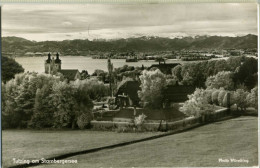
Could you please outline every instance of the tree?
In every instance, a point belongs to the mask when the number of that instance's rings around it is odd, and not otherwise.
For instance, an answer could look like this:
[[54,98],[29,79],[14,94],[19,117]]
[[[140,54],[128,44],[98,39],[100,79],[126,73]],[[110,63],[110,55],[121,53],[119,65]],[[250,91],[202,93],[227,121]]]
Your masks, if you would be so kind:
[[[35,112],[35,104],[37,104],[37,102],[35,102],[36,98],[37,90],[42,88],[51,81],[53,82],[58,79],[54,77],[47,75],[38,75],[35,73],[25,73],[23,74],[19,74],[15,76],[15,78],[9,81],[5,84],[3,85],[4,91],[2,95],[4,99],[2,99],[3,109],[2,108],[4,121],[10,121],[6,124],[13,128],[20,127],[27,127],[31,119]],[[43,96],[43,98],[36,99],[41,103],[44,102],[44,98],[47,96]],[[48,94],[47,89],[43,91],[45,92],[44,93]],[[46,88],[52,88],[50,87],[52,86],[48,87]],[[8,120],[11,119],[11,121]]]
[[98,101],[102,98],[106,96],[109,96],[109,87],[102,82],[99,81],[95,79],[88,79],[84,80],[77,80],[70,83],[82,91],[85,94],[90,96],[88,97],[92,100],[98,100]]
[[16,108],[17,104],[16,105],[15,98],[17,97],[18,93],[18,86],[15,80],[11,80],[4,84],[2,83],[2,105],[2,127],[5,128],[14,128],[18,127],[20,120],[21,116],[14,111],[14,108]]
[[2,70],[1,68],[2,72],[1,74],[2,80],[4,83],[8,81],[13,78],[14,78],[15,74],[21,73],[24,72],[24,68],[13,59],[3,56],[2,57]]
[[216,88],[214,89],[218,89],[222,87],[225,89],[230,90],[234,89],[234,83],[233,81],[234,73],[229,71],[220,71],[222,72],[218,72],[216,75],[208,77],[205,84],[207,88],[211,89]]
[[59,128],[66,127],[70,127],[73,129],[75,128],[77,123],[77,119],[83,114],[85,113],[89,113],[92,108],[93,108],[93,104],[87,93],[79,87],[81,85],[71,85],[65,82],[59,82],[54,84],[53,89],[53,102],[57,109],[54,113],[54,115],[55,121],[54,126]]
[[241,62],[241,66],[236,69],[235,78],[236,84],[245,84],[245,85],[248,89],[252,89],[253,87],[257,85],[257,77],[256,73],[258,72],[258,63],[256,59],[254,58],[244,58],[244,60],[245,61]]
[[181,82],[183,78],[182,77],[181,73],[182,69],[182,66],[180,65],[175,66],[172,70],[172,75],[176,77],[179,82]]
[[233,72],[237,69],[236,68],[240,66],[241,64],[245,59],[245,57],[241,56],[237,56],[239,57],[229,57],[227,60],[227,65],[229,66],[229,70]]
[[184,114],[188,115],[189,116],[197,116],[195,117],[206,115],[213,112],[213,105],[210,105],[208,102],[207,97],[207,93],[205,90],[197,88],[193,94],[189,95],[188,96],[189,100],[188,100],[184,103],[183,107],[180,108],[180,110],[184,112]]
[[211,95],[212,100],[212,104],[213,103],[217,105],[218,105],[218,97],[220,90],[216,90],[212,92],[212,97]]
[[105,94],[104,89],[107,90],[103,83],[96,80],[94,81],[91,80],[86,82],[84,81],[68,83],[62,80],[58,77],[45,74],[27,73],[16,75],[14,79],[10,80],[6,84],[2,83],[2,118],[4,128],[11,128],[24,127],[39,128],[60,127],[58,128],[67,127],[75,128],[79,119],[81,122],[81,127],[83,122],[89,122],[92,118],[91,111],[93,107],[92,99],[89,96],[91,95],[93,99],[97,98]]
[[166,78],[164,74],[158,69],[154,71],[150,71],[144,70],[141,76],[140,75],[141,85],[141,91],[138,91],[138,95],[141,101],[144,105],[145,107],[152,108],[161,108],[162,106],[163,97],[162,93],[166,86]]
[[223,102],[224,100],[224,98],[227,93],[225,90],[221,90],[218,95],[218,103],[220,106],[224,106]]
[[258,87],[256,87],[250,90],[252,91],[247,95],[246,100],[247,98],[247,102],[250,107],[254,107],[257,111],[258,107]]
[[74,117],[75,117],[73,121],[72,122],[72,129],[74,129],[76,124],[77,124],[80,129],[82,129],[86,127],[90,122],[93,118],[91,110],[93,109],[93,103],[88,94],[78,87],[77,86],[76,91],[74,97],[76,101],[76,106],[78,107],[73,110],[75,110]]
[[113,93],[112,86],[113,82],[114,84],[113,80],[114,82],[113,71],[114,68],[112,63],[111,62],[110,58],[108,58],[108,66],[107,64],[108,69],[109,83],[110,92],[110,96],[113,97]]
[[248,106],[248,104],[247,99],[246,99],[249,93],[248,92],[243,90],[244,89],[238,89],[234,92],[233,97],[234,100],[233,101],[237,106],[237,108],[239,108],[243,111],[245,111]]
[[45,85],[42,89],[38,88],[36,92],[35,102],[34,106],[34,110],[33,114],[29,123],[29,127],[34,128],[44,128],[53,127],[54,120],[53,115],[55,110],[56,112],[56,107],[52,105],[52,98],[50,95],[51,93],[48,85]]
[[222,71],[228,71],[229,68],[227,64],[226,60],[218,60],[216,64],[215,65],[214,70],[214,74],[216,74]]

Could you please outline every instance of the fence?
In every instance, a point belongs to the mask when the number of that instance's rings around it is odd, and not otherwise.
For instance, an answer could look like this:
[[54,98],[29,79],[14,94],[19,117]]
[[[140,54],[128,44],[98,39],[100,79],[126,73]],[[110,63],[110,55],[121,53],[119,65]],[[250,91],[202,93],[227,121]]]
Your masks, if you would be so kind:
[[[203,124],[208,122],[212,122],[220,119],[225,117],[229,115],[229,110],[228,108],[224,108],[222,109],[216,110],[216,111],[208,115],[197,117],[190,117],[180,120],[172,122],[169,122],[161,120],[153,122],[145,122],[142,126],[142,130],[145,131],[163,131],[174,130],[183,129],[187,127],[191,127],[199,124]],[[134,123],[132,122],[125,122],[105,121],[91,121],[92,128],[96,130],[105,130],[124,129],[128,129],[128,130],[134,127]]]

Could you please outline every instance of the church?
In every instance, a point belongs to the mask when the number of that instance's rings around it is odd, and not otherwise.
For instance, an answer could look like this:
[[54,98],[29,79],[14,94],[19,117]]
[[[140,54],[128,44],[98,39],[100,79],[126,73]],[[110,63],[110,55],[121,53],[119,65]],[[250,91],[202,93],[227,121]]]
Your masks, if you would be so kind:
[[80,72],[76,69],[61,69],[61,66],[62,62],[59,57],[59,56],[58,52],[56,55],[56,59],[55,60],[53,56],[51,59],[51,55],[49,52],[48,57],[48,59],[44,61],[46,62],[44,64],[45,68],[45,72],[46,74],[50,74],[54,75],[58,73],[60,73],[69,81],[73,81],[81,78]]

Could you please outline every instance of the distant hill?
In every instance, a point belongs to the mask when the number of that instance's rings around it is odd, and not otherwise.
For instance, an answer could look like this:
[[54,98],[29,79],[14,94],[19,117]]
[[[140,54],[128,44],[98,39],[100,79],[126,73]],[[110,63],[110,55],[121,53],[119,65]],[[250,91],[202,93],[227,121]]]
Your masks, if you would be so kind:
[[95,40],[91,41],[87,39],[85,40],[79,40],[49,41],[38,42],[32,41],[17,37],[2,37],[2,51],[5,53],[15,52],[15,53],[38,52],[47,52],[51,51],[55,52],[57,51],[65,54],[77,55],[87,53],[90,51],[105,52],[117,51],[120,52],[132,51],[141,52],[162,51],[166,51],[186,49],[220,49],[233,48],[238,49],[257,48],[257,36],[249,34],[249,35],[237,37],[208,36],[185,37],[181,38],[174,38],[174,39],[158,37],[144,37],[123,39],[109,40]]

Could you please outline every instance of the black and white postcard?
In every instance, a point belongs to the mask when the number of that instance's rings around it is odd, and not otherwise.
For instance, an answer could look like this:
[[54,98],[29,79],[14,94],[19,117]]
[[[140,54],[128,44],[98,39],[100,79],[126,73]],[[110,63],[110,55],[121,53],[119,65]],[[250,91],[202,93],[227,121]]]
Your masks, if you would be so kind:
[[182,4],[168,1],[102,1],[98,2],[90,1],[57,0],[38,3],[34,1],[25,3],[21,0],[1,3],[1,117],[2,167],[42,167],[46,168],[59,167],[99,168],[106,167],[258,167],[258,14],[258,1],[249,0],[249,4],[241,0],[223,3],[217,0],[213,3],[186,1]]

